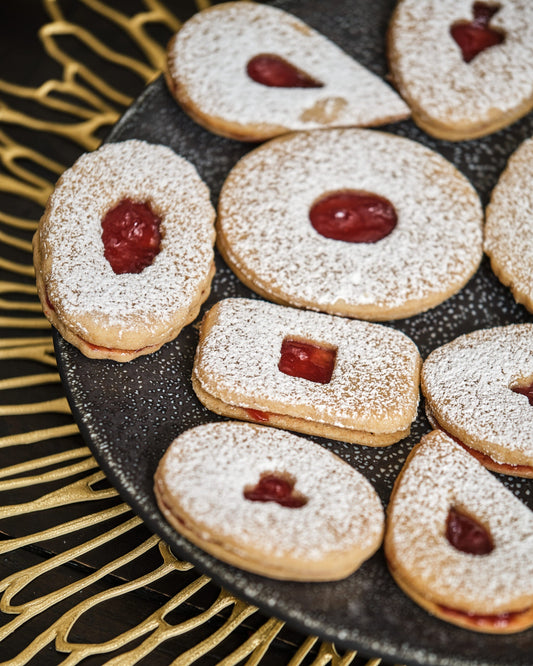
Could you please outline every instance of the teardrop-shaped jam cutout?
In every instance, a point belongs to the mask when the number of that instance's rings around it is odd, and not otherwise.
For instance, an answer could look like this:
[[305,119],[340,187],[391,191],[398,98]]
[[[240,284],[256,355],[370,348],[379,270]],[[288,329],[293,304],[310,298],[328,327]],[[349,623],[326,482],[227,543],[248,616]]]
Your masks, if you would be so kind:
[[484,555],[490,553],[494,548],[491,536],[484,526],[470,516],[460,511],[456,508],[452,507],[449,511],[446,523],[446,537],[449,543],[458,550],[467,553],[475,555]]
[[108,211],[102,221],[102,239],[104,246],[104,255],[116,274],[131,273],[139,273],[152,263],[155,257],[160,251],[161,236],[160,229],[161,220],[153,211],[149,203],[140,203],[127,199],[123,199],[113,208]]
[[298,508],[304,506],[307,502],[307,498],[300,493],[294,490],[295,480],[287,474],[280,474],[269,472],[261,475],[259,482],[253,487],[247,486],[243,492],[245,498],[251,501],[270,502],[275,502],[285,507],[292,508]]
[[251,59],[247,65],[247,73],[250,78],[256,82],[269,87],[298,88],[318,88],[323,87],[322,83],[316,80],[281,57],[274,54],[258,54]]
[[309,216],[311,224],[315,230],[323,236],[328,238],[347,242],[370,243],[377,242],[390,234],[397,224],[397,216],[394,206],[384,197],[364,191],[344,190],[328,194],[316,201],[310,209]]
[[325,384],[330,383],[335,363],[336,355],[336,349],[327,348],[314,344],[298,340],[284,339],[282,343],[280,359],[278,365],[278,369],[284,374],[305,379],[317,383]]
[[528,398],[530,405],[533,405],[533,384],[526,385],[520,386],[519,385],[511,387],[511,391],[524,395]]
[[483,2],[475,2],[472,9],[473,13],[473,21],[459,21],[453,24],[450,29],[451,35],[461,49],[463,60],[467,63],[471,62],[477,55],[488,48],[502,43],[505,38],[504,34],[500,31],[490,27],[490,22],[493,16],[499,11],[500,7],[496,5],[487,4]]

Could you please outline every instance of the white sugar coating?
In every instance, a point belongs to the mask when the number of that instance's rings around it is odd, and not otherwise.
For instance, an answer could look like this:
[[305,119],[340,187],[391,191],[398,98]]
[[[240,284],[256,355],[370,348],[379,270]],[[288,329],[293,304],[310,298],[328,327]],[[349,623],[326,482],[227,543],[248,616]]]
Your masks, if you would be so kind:
[[[418,388],[420,359],[416,345],[403,333],[381,325],[286,307],[261,301],[245,299],[228,299],[218,303],[214,323],[198,348],[193,373],[207,393],[241,407],[307,418],[319,422],[371,432],[392,433],[408,427],[416,416],[419,394]],[[278,369],[283,339],[301,340],[330,349],[336,349],[335,365],[330,383],[323,384],[285,374]]]
[[[95,329],[116,329],[118,347],[123,336],[134,333],[158,336],[164,334],[173,323],[177,311],[188,311],[199,297],[199,285],[205,285],[213,264],[214,214],[207,186],[203,183],[192,165],[165,146],[149,144],[138,139],[107,144],[96,151],[82,156],[62,175],[49,201],[40,228],[40,237],[43,275],[50,301],[62,319],[82,338],[88,333],[83,321],[89,318]],[[102,235],[102,220],[106,213],[125,198],[141,203],[149,202],[153,210],[161,219],[161,249],[151,264],[139,273],[115,274],[104,254]]]
[[[424,394],[431,404],[431,410],[441,426],[470,445],[478,441],[489,442],[522,455],[524,464],[533,464],[533,408],[526,397],[511,390],[511,386],[529,384],[533,379],[533,324],[517,324],[476,331],[460,337],[432,352],[424,363],[422,373],[422,385]],[[502,463],[508,462],[503,453],[498,457],[491,453],[491,457]]]
[[[443,604],[458,608],[497,613],[508,609],[521,610],[533,602],[533,513],[470,455],[443,433],[435,431],[424,438],[407,463],[388,509],[386,544],[387,553],[392,551],[402,577],[406,575],[423,595]],[[487,528],[492,538],[494,549],[488,555],[472,555],[458,550],[449,543],[445,535],[447,514],[452,506],[472,517]]]
[[515,296],[519,302],[526,302],[530,308],[533,301],[533,192],[531,186],[533,175],[533,138],[523,142],[511,157],[505,170],[492,193],[491,202],[487,210],[487,220],[485,228],[485,250],[490,257],[498,274],[504,283],[510,285]]
[[[389,120],[407,117],[410,110],[397,93],[381,79],[356,62],[333,43],[290,14],[279,9],[252,2],[226,3],[196,14],[181,29],[169,48],[168,61],[169,72],[184,89],[189,100],[201,113],[244,125],[265,124],[295,130],[329,126],[381,124]],[[265,86],[252,80],[246,73],[247,62],[255,55],[276,54],[325,85],[320,88],[285,88]]]
[[[330,129],[298,133],[270,141],[242,158],[230,173],[222,191],[219,204],[219,229],[225,240],[228,259],[249,279],[252,289],[256,283],[266,292],[291,303],[341,314],[348,308],[348,314],[381,319],[412,314],[436,304],[459,289],[476,270],[482,255],[482,211],[478,196],[468,181],[443,157],[411,140],[372,130]],[[392,233],[375,243],[352,243],[327,238],[315,231],[309,220],[309,211],[314,202],[325,194],[339,190],[362,190],[388,198],[396,210],[398,222]],[[370,316],[366,316],[365,307],[372,308]]]
[[[204,536],[231,537],[244,547],[251,546],[263,549],[267,558],[270,554],[282,557],[285,552],[310,560],[318,560],[331,553],[344,551],[358,545],[362,549],[368,548],[381,538],[384,520],[382,505],[373,487],[359,472],[320,445],[287,432],[249,424],[231,422],[202,425],[184,432],[170,446],[162,462],[162,474],[168,493],[194,521]],[[249,501],[244,498],[243,491],[246,486],[255,486],[264,472],[288,473],[296,480],[294,488],[308,499],[305,505],[297,509],[284,507],[274,502]]]
[[394,45],[393,68],[402,81],[405,94],[420,105],[425,115],[452,123],[470,123],[476,118],[480,123],[487,122],[496,110],[503,113],[511,112],[533,96],[533,4],[527,0],[503,0],[489,5],[499,7],[490,22],[490,27],[504,32],[504,42],[483,51],[468,63],[464,62],[460,48],[451,35],[450,28],[456,21],[471,21],[473,17],[473,0],[428,0],[422,3],[417,0],[401,0],[394,15],[392,39]]

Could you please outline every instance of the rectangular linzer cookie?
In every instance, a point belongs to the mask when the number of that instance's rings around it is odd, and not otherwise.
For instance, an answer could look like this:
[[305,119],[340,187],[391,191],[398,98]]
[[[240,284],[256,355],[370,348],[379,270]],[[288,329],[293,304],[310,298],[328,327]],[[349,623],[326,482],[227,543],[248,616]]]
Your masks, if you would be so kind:
[[222,415],[348,442],[376,446],[387,446],[407,436],[417,412],[421,361],[416,345],[404,334],[386,326],[247,299],[227,299],[216,304],[203,318],[193,369],[192,385],[200,401],[209,409]]

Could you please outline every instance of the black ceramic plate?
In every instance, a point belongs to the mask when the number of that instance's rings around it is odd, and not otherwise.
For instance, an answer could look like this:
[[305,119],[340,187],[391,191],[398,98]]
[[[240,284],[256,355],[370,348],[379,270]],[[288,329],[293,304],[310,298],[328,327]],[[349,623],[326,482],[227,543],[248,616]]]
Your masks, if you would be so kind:
[[[192,324],[157,353],[126,364],[89,360],[57,335],[55,339],[59,367],[75,417],[86,441],[109,478],[124,498],[152,529],[165,540],[179,557],[189,560],[229,590],[305,632],[333,640],[338,646],[354,648],[368,656],[377,655],[396,661],[418,664],[497,666],[524,666],[532,664],[533,629],[517,635],[496,637],[468,632],[435,619],[413,603],[398,589],[388,573],[381,550],[351,577],[339,582],[312,584],[274,581],[237,570],[210,557],[178,535],[160,516],[152,490],[152,479],[157,463],[173,438],[194,425],[220,419],[201,406],[191,389],[190,376],[198,332]],[[214,203],[227,172],[251,146],[211,135],[186,117],[168,94],[162,79],[152,84],[125,115],[109,137],[111,141],[135,138],[166,144],[194,163],[211,189]],[[517,322],[533,321],[533,317],[514,302],[508,291],[497,281],[486,261],[464,290],[431,312],[389,324],[412,336],[424,357],[434,348],[470,330]],[[386,71],[384,36],[393,1],[340,0],[325,4],[319,0],[286,0],[278,3],[327,35],[371,70],[384,77]],[[414,139],[445,155],[472,181],[485,203],[512,150],[533,133],[533,114],[511,127],[485,139],[455,144],[433,140],[408,121],[384,129]],[[409,439],[381,450],[316,439],[361,471],[370,479],[386,504],[395,478],[413,444],[430,428],[421,412]],[[253,296],[217,257],[217,271],[206,307],[227,296]],[[533,508],[533,482],[502,477],[502,482]]]

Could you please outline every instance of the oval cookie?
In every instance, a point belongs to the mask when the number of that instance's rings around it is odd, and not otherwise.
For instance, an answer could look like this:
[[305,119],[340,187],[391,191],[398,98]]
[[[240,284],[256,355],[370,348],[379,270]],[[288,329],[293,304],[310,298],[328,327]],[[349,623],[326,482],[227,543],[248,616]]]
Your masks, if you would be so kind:
[[504,0],[500,2],[473,2],[469,0],[429,0],[422,3],[417,0],[400,0],[391,20],[388,36],[388,57],[393,80],[397,88],[411,108],[414,121],[429,134],[447,140],[465,140],[490,134],[510,124],[530,111],[533,105],[533,4],[519,0]]
[[[478,196],[468,181],[443,157],[413,141],[377,131],[350,129],[330,130],[296,133],[275,139],[257,148],[240,160],[227,177],[220,196],[217,225],[217,245],[230,267],[246,285],[269,300],[346,316],[374,320],[384,320],[407,317],[435,306],[459,290],[476,271],[482,256],[482,230],[483,214]],[[343,226],[358,228],[361,216],[365,228],[374,225],[390,232],[372,243],[342,239]],[[314,227],[310,216],[320,202],[326,207],[326,219],[339,235],[335,238],[323,226],[319,215]],[[345,196],[356,201],[353,209],[343,201]],[[395,227],[387,226],[391,214],[396,216]],[[365,205],[363,196],[370,197],[370,203]],[[377,222],[371,215],[378,208]]]
[[533,477],[533,333],[533,324],[518,324],[472,332],[460,337],[432,352],[423,364],[421,383],[429,418],[433,425],[440,427],[463,444],[489,469],[517,476]]
[[[126,361],[157,350],[161,345],[177,336],[183,326],[194,319],[209,292],[214,270],[214,213],[208,189],[192,165],[165,146],[131,140],[126,142],[106,144],[97,151],[83,155],[60,178],[48,202],[34,239],[34,260],[39,294],[45,315],[66,340],[78,347],[86,356]],[[138,267],[112,267],[112,246],[118,246],[115,258],[122,258],[124,251],[120,241],[125,237],[132,242],[127,251],[133,254],[138,250],[138,238],[149,244],[153,238],[144,239],[143,213],[160,219],[159,229],[160,243],[151,262],[138,272]],[[118,226],[107,245],[104,241],[103,221],[111,211]],[[130,208],[139,206],[140,217]]]
[[380,499],[371,485],[360,473],[329,451],[319,445],[287,432],[246,423],[226,422],[199,426],[183,433],[172,443],[159,464],[155,477],[155,493],[162,513],[178,532],[207,552],[235,566],[273,578],[293,580],[320,581],[341,579],[354,571],[380,547],[383,532],[384,514]]
[[491,261],[492,268],[502,283],[510,288],[516,301],[523,304],[529,311],[533,313],[533,194],[531,190],[531,179],[533,175],[533,138],[523,142],[510,158],[506,168],[493,191],[486,215],[484,248]]

